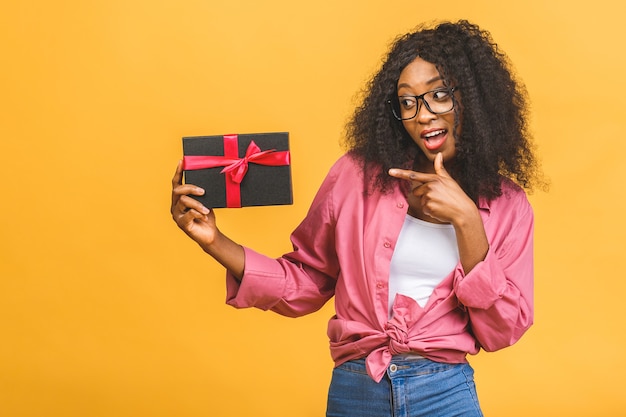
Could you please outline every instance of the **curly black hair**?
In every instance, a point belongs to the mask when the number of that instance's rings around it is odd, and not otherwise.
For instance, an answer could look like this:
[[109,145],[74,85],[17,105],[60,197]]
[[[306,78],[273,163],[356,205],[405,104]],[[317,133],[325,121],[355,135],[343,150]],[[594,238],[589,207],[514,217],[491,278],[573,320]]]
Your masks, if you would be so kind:
[[362,161],[364,171],[373,175],[373,185],[384,192],[389,191],[395,180],[386,173],[390,167],[411,167],[420,150],[399,121],[393,116],[386,101],[397,96],[397,82],[403,69],[418,56],[435,65],[447,85],[459,87],[461,105],[455,105],[455,132],[462,114],[461,136],[456,138],[456,152],[451,174],[469,196],[476,202],[480,196],[491,200],[501,194],[501,177],[507,177],[530,192],[534,187],[539,172],[528,124],[528,100],[524,85],[516,79],[508,58],[492,39],[490,33],[465,20],[454,22],[439,22],[434,27],[423,25],[394,41],[381,68],[367,84],[360,104],[347,124],[345,144],[350,152]]

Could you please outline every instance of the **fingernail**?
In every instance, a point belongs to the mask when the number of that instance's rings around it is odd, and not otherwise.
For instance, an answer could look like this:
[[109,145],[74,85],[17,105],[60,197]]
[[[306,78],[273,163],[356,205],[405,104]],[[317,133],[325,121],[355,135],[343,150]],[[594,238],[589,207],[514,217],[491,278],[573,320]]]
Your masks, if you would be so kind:
[[206,214],[210,213],[210,209],[207,208],[203,206],[201,209],[201,213],[206,215]]

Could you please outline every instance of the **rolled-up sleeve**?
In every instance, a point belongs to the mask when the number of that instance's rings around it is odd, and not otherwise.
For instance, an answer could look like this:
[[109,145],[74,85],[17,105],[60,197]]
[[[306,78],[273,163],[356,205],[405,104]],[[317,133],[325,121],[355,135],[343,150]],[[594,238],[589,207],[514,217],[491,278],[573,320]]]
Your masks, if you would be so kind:
[[[457,267],[454,290],[460,303],[468,312],[472,331],[482,348],[488,351],[494,351],[514,344],[533,324],[533,282],[534,278],[533,255],[533,240],[534,218],[532,210],[526,199],[519,199],[517,208],[502,216],[512,215],[513,221],[510,227],[498,228],[506,230],[504,236],[499,237],[500,242],[490,242],[490,248],[485,259],[465,275],[461,267]],[[500,226],[507,221],[502,219]]]
[[248,248],[244,247],[246,263],[246,267],[243,279],[239,282],[231,273],[227,272],[227,304],[239,308],[256,307],[263,310],[269,310],[280,301],[283,295],[286,284],[286,279],[284,271],[276,260],[268,258]]
[[227,272],[227,304],[239,308],[255,307],[265,310],[270,310],[289,317],[301,316],[319,310],[334,294],[337,277],[340,269],[335,246],[335,221],[333,216],[332,197],[337,178],[335,170],[331,170],[317,193],[305,218],[290,236],[294,250],[277,259],[271,258],[244,247],[245,257],[244,273],[241,282]]

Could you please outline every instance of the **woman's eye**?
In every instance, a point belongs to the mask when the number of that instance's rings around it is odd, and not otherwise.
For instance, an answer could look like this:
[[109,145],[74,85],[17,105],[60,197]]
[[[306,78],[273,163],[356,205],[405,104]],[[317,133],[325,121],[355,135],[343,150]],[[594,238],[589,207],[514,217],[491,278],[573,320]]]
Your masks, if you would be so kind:
[[399,100],[401,106],[406,109],[414,107],[416,105],[416,101],[414,98],[410,97],[401,97]]
[[445,100],[449,98],[449,91],[447,90],[437,90],[433,92],[433,98],[436,100]]

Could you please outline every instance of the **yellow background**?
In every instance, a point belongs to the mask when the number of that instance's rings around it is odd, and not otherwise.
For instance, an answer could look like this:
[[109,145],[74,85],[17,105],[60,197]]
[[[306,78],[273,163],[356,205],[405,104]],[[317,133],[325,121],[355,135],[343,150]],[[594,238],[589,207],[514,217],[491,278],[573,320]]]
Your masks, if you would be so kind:
[[236,240],[275,257],[290,249],[288,234],[299,223],[329,166],[342,153],[339,143],[356,94],[378,65],[392,39],[424,20],[469,18],[489,30],[512,59],[532,98],[532,127],[552,190],[530,196],[536,212],[536,324],[516,346],[473,358],[481,401],[487,416],[618,416],[626,414],[623,376],[626,369],[624,292],[625,170],[625,8],[618,0],[508,2],[489,0],[435,2],[340,0],[297,1],[119,0],[5,1],[0,12],[0,193],[0,416],[124,417],[275,416],[323,416],[331,367],[325,330],[332,308],[295,320],[255,310],[238,311],[224,305],[224,272],[175,226],[169,215],[170,179],[181,153],[181,136],[286,131],[292,135],[294,206],[217,211],[219,224]]

